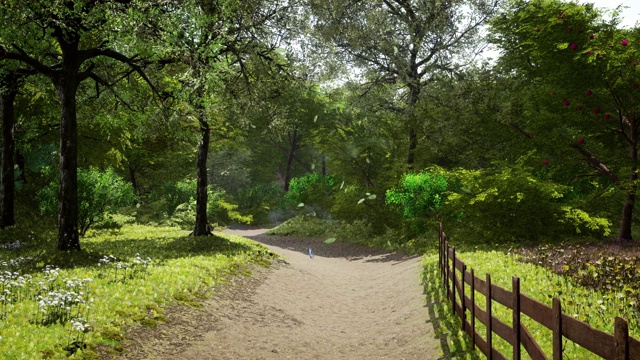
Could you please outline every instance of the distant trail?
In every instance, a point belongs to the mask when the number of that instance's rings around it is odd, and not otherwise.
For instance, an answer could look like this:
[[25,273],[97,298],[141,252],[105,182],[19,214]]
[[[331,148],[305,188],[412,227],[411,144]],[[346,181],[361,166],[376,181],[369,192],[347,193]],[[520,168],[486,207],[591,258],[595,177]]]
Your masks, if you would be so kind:
[[[251,278],[237,279],[237,283],[224,289],[205,302],[204,308],[191,310],[185,309],[170,314],[168,324],[160,326],[158,330],[134,331],[133,352],[126,355],[128,359],[357,359],[439,359],[441,355],[422,292],[419,274],[419,258],[386,253],[354,245],[341,243],[327,244],[319,239],[267,236],[262,234],[263,230],[231,230],[227,232],[251,238],[268,246],[271,250],[284,256],[287,263],[276,265],[271,269],[259,270]],[[307,254],[309,247],[313,249],[314,259]]]

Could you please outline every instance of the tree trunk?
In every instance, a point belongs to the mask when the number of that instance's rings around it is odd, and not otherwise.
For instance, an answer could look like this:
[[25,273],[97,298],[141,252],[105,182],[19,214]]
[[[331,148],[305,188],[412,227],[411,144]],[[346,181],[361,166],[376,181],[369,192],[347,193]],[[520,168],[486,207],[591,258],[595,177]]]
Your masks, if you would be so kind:
[[134,193],[137,195],[141,194],[140,193],[135,173],[135,169],[133,166],[129,165],[128,168],[129,169],[130,181],[134,190]]
[[15,120],[14,103],[17,93],[16,91],[10,91],[0,96],[0,109],[2,116],[2,170],[0,182],[0,228],[4,228],[15,224],[14,209],[15,198],[14,177],[14,153],[15,149],[14,134],[14,124]]
[[19,174],[17,178],[17,180],[22,182],[22,184],[26,184],[27,182],[26,175],[25,170],[26,172],[26,161],[24,156],[19,149],[16,148],[15,155],[16,164],[20,173]]
[[409,92],[409,109],[408,113],[409,119],[409,132],[408,136],[409,144],[406,163],[411,169],[415,161],[415,154],[418,144],[418,138],[416,129],[415,112],[416,105],[418,102],[421,90],[419,82],[419,77],[417,74],[417,67],[416,70],[412,72],[413,80],[415,83],[408,84]]
[[632,232],[633,212],[635,204],[637,187],[636,183],[638,179],[637,168],[638,153],[637,140],[637,136],[634,130],[631,136],[630,155],[632,162],[630,181],[630,186],[622,212],[619,236],[620,239],[631,240],[633,239]]
[[194,236],[205,236],[213,234],[208,229],[207,213],[208,191],[207,159],[208,155],[210,136],[210,131],[208,125],[205,121],[200,120],[201,127],[202,139],[199,145],[197,155],[197,183],[196,206],[196,221],[193,233]]
[[77,155],[77,139],[78,135],[76,93],[78,84],[77,77],[78,69],[71,66],[70,70],[67,66],[56,82],[57,92],[61,105],[60,140],[60,180],[58,210],[58,232],[57,249],[64,251],[81,249],[79,240],[78,223]]
[[294,129],[293,134],[289,133],[289,143],[290,145],[285,169],[284,174],[284,191],[288,193],[291,179],[292,165],[293,160],[295,155],[295,153],[298,149],[298,133],[297,129]]

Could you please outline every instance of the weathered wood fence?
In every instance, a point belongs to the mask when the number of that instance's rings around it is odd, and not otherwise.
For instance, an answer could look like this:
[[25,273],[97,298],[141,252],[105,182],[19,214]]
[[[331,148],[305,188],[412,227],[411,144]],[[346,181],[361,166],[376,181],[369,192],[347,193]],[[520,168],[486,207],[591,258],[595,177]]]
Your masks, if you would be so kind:
[[[495,334],[507,342],[513,347],[512,359],[517,360],[521,358],[523,348],[532,360],[549,359],[521,321],[522,313],[553,332],[553,350],[552,359],[558,360],[563,358],[563,338],[571,340],[576,344],[605,359],[618,360],[627,360],[640,359],[640,341],[628,335],[628,323],[620,317],[615,317],[615,333],[612,335],[593,328],[589,325],[563,313],[560,299],[554,298],[550,307],[520,292],[520,279],[514,276],[512,280],[512,291],[507,290],[492,284],[490,274],[486,274],[486,279],[478,278],[456,255],[455,247],[450,247],[441,225],[439,229],[440,257],[440,268],[446,288],[448,298],[452,303],[454,313],[461,317],[463,330],[470,336],[474,348],[478,348],[489,359],[506,360],[508,356],[501,353],[493,347],[492,340]],[[492,302],[498,303],[512,310],[512,327],[492,315]],[[476,304],[476,293],[484,294],[486,301],[484,310]],[[476,331],[476,320],[486,326],[486,334],[481,334]]]

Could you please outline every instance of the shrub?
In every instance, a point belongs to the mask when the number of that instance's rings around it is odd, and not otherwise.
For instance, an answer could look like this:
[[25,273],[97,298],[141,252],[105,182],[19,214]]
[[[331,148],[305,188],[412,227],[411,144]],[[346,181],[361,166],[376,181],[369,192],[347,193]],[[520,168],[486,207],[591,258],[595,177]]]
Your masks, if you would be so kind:
[[[133,188],[130,183],[124,180],[110,168],[104,172],[92,166],[90,169],[78,169],[78,225],[80,234],[84,235],[91,225],[97,221],[101,221],[107,212],[115,212],[118,208],[130,205],[135,202],[136,198]],[[56,215],[58,206],[58,197],[59,180],[56,176],[53,180],[37,194],[41,212],[46,215]],[[52,175],[52,171],[50,167],[45,173]]]
[[313,207],[317,207],[321,211],[328,211],[331,207],[332,203],[332,199],[331,195],[337,190],[337,179],[333,176],[323,176],[317,173],[313,173],[304,176],[292,179],[289,187],[289,191],[286,195],[287,200],[295,204],[302,204]]
[[253,216],[253,224],[266,224],[278,219],[272,219],[273,215],[279,212],[285,215],[288,213],[284,200],[285,193],[281,187],[275,183],[267,183],[265,184],[258,184],[246,189],[239,190],[233,197],[238,206],[237,211]]
[[424,223],[431,217],[436,217],[440,218],[440,211],[444,204],[446,196],[445,194],[448,190],[448,182],[440,169],[433,169],[417,173],[413,173],[405,174],[400,182],[399,186],[391,189],[386,192],[386,204],[390,205],[398,211],[407,222],[411,223],[414,230],[423,231]]
[[459,229],[471,236],[480,240],[501,241],[536,241],[540,239],[564,236],[574,236],[578,233],[593,235],[608,235],[610,224],[608,220],[591,216],[586,212],[574,207],[565,195],[571,192],[570,187],[535,177],[530,169],[520,161],[514,165],[492,171],[474,171],[460,170],[446,174],[449,180],[461,184],[458,190],[449,193],[446,203],[449,221],[455,221],[454,226],[447,226],[448,229]]

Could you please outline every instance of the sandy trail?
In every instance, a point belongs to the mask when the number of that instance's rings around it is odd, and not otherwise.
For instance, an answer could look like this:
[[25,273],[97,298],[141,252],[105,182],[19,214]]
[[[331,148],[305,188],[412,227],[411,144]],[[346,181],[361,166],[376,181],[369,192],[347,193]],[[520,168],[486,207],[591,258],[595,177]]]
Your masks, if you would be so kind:
[[[171,312],[168,323],[154,330],[135,330],[125,359],[134,359],[438,359],[441,355],[430,320],[419,278],[419,257],[406,257],[343,243],[325,244],[321,239],[263,236],[260,230],[235,230],[230,232],[251,238],[264,244],[273,251],[285,257],[286,261],[269,269],[258,270],[253,277],[235,279],[237,283],[216,294],[199,309]],[[314,252],[313,260],[308,254],[309,247]]]

